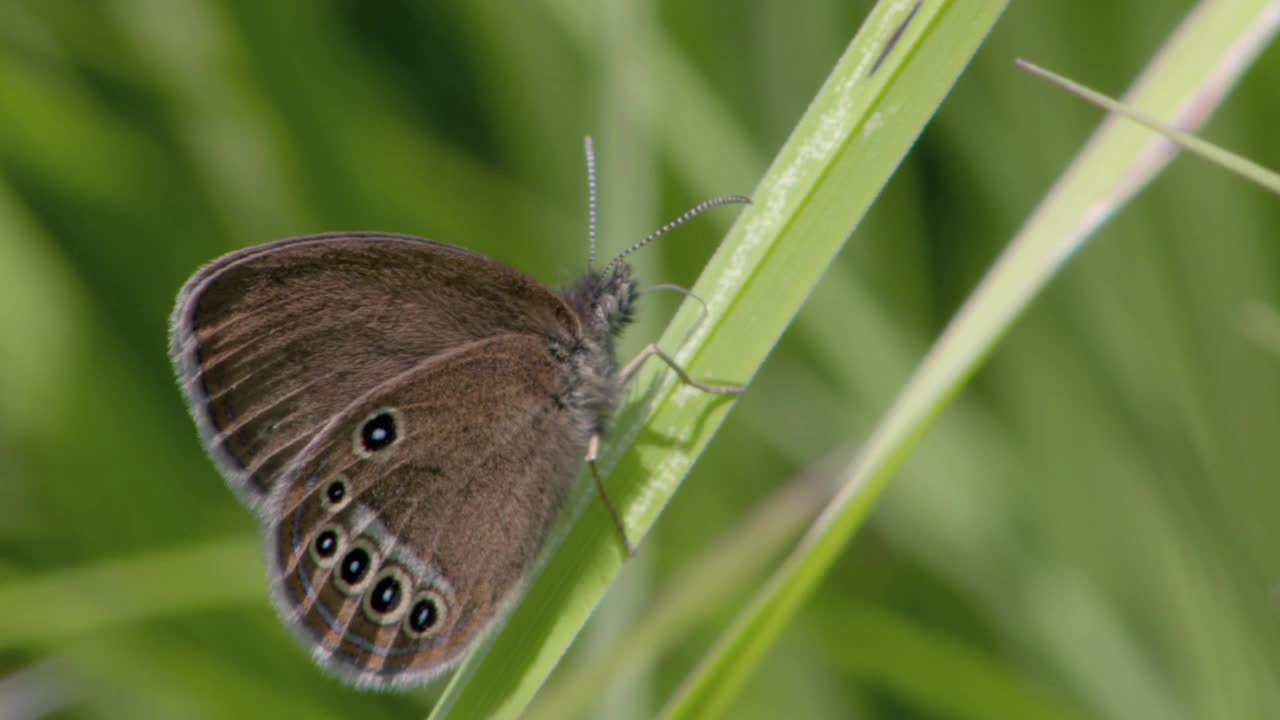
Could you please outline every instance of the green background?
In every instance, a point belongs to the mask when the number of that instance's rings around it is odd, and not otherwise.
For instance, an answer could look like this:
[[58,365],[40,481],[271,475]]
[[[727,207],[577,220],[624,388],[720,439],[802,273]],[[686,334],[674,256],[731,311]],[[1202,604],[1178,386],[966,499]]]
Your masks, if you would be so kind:
[[[254,519],[235,500],[204,455],[171,377],[165,327],[177,287],[202,263],[236,248],[290,235],[352,228],[408,232],[467,246],[562,286],[585,268],[586,211],[581,135],[597,136],[601,188],[601,256],[609,256],[706,196],[749,192],[864,16],[868,3],[779,1],[662,3],[323,1],[11,0],[0,4],[0,611],[0,714],[44,707],[71,717],[424,716],[437,687],[398,696],[355,692],[319,673],[270,610]],[[1198,161],[1182,158],[1076,256],[921,445],[874,518],[750,682],[733,717],[1233,717],[1280,705],[1280,319],[1280,211],[1273,197]],[[596,662],[669,585],[680,569],[755,511],[779,507],[779,487],[806,487],[810,514],[830,464],[856,448],[930,342],[1100,119],[1096,112],[1013,69],[1023,56],[1115,95],[1121,93],[1192,3],[1015,2],[626,570],[552,683]],[[1267,166],[1280,166],[1280,56],[1265,52],[1202,134]],[[600,717],[649,717],[752,591],[748,584],[647,667],[595,693]],[[690,284],[735,213],[721,209],[635,256],[641,282]],[[646,296],[622,355],[657,337],[676,299]],[[693,113],[675,89],[691,87],[705,107]]]

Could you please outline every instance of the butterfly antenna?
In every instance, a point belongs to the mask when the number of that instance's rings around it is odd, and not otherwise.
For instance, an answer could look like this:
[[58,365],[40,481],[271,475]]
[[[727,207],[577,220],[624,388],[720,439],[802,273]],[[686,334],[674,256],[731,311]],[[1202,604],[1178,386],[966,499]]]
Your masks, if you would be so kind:
[[700,203],[673,220],[667,223],[615,257],[610,263],[610,267],[614,266],[621,262],[625,257],[708,210],[725,204],[752,204],[749,197],[738,195],[728,195],[714,198]]
[[584,139],[584,148],[586,163],[589,203],[588,209],[589,255],[588,269],[593,268],[595,263],[597,236],[597,181],[593,139],[587,135]]

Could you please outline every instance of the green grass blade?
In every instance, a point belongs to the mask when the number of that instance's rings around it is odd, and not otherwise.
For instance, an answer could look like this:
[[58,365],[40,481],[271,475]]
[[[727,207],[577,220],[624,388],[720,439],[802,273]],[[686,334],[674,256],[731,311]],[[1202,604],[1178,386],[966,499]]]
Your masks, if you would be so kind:
[[[161,617],[263,601],[264,590],[258,573],[245,573],[242,568],[263,564],[256,537],[224,540],[134,556],[83,567],[33,575],[0,586],[0,652],[28,645],[49,645],[64,640],[102,633],[118,625]],[[204,572],[198,575],[186,571],[198,567]],[[140,595],[135,589],[148,588],[149,592]]]
[[[722,713],[762,656],[862,523],[899,464],[1003,334],[1066,260],[1106,218],[1169,161],[1170,153],[1152,154],[1150,133],[1111,118],[1100,129],[958,313],[915,372],[850,469],[846,485],[785,564],[722,637],[664,710],[664,718],[712,718]],[[1257,23],[1273,15],[1263,3],[1205,4],[1192,13],[1146,72],[1127,102],[1157,116],[1176,114],[1190,104],[1199,103],[1201,121],[1254,56],[1246,53],[1243,63],[1202,62],[1204,57],[1223,58],[1240,52],[1243,38],[1255,38]],[[1220,74],[1225,65],[1236,74],[1225,79]],[[1255,52],[1263,43],[1244,43]]]
[[[842,57],[753,196],[756,204],[743,214],[693,290],[708,303],[708,316],[676,356],[693,376],[719,382],[745,382],[755,373],[839,249],[894,170],[1004,7],[1004,2],[905,5],[880,3]],[[519,714],[573,639],[621,566],[623,555],[602,507],[594,502],[573,527],[491,647],[474,654],[455,677],[432,717],[513,717]],[[612,499],[621,508],[635,539],[647,531],[727,412],[732,401],[675,386],[670,373],[651,363],[636,381],[644,396],[624,410],[604,461],[618,466],[608,481]],[[686,303],[663,338],[664,347],[675,347],[690,334],[697,311]]]
[[[711,618],[733,598],[746,597],[829,498],[832,473],[840,468],[833,462],[820,462],[816,467],[794,479],[760,503],[748,517],[663,581],[661,593],[645,598],[645,611],[636,615],[627,631],[603,658],[578,658],[572,667],[563,667],[539,694],[526,716],[528,720],[554,720],[581,716],[594,703],[599,703],[602,691],[641,668],[656,663],[663,654]],[[842,452],[840,466],[849,455]]]
[[[1014,668],[998,662],[965,642],[916,624],[909,619],[886,609],[861,605],[828,605],[817,608],[817,614],[837,623],[843,632],[826,638],[829,656],[838,667],[861,681],[895,694],[906,705],[918,709],[921,715],[962,719],[1015,718],[1022,720],[1080,720],[1090,716],[1054,693],[1027,682]],[[846,642],[849,637],[859,638],[857,643]]]
[[[1214,145],[1176,127],[1116,101],[1083,85],[1024,60],[1018,60],[1019,67],[1060,87],[1103,109],[1125,116],[1137,123],[1166,136],[1184,149],[1250,180],[1274,193],[1280,194],[1280,176],[1258,164]],[[1256,43],[1270,37],[1269,28],[1264,26],[1251,37],[1242,38],[1242,54],[1251,59],[1257,52]]]
[[1280,358],[1280,312],[1274,307],[1260,303],[1255,303],[1243,309],[1240,321],[1243,332],[1250,337],[1260,346],[1272,353],[1276,358]]

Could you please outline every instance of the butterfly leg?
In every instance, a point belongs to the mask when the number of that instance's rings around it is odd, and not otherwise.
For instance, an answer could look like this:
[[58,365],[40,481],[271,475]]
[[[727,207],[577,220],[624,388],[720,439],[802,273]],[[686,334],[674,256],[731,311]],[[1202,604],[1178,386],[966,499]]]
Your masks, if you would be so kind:
[[599,434],[593,434],[590,438],[586,460],[595,483],[597,491],[602,501],[612,518],[620,538],[627,552],[628,557],[634,556],[635,548],[630,541],[622,519],[606,492],[597,464],[600,441]]
[[[657,357],[674,370],[682,382],[702,391],[715,394],[738,394],[745,391],[745,386],[708,384],[695,380],[668,355],[655,344],[651,343],[644,348],[619,373],[620,380],[625,385],[644,362],[651,357]],[[597,491],[610,514],[629,556],[634,556],[635,550],[627,534],[626,528],[620,515],[607,494],[597,465],[600,437],[597,433],[590,438],[586,460],[591,472]]]
[[721,385],[705,383],[694,379],[672,358],[663,351],[655,344],[651,343],[641,350],[619,373],[620,379],[623,384],[629,381],[645,360],[655,356],[660,359],[676,373],[682,382],[704,392],[715,394],[739,394],[745,391],[746,387],[741,385]]

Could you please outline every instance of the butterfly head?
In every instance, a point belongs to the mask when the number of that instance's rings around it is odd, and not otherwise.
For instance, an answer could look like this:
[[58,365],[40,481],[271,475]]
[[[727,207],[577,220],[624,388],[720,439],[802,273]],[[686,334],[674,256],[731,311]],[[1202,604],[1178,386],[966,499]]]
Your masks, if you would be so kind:
[[598,338],[613,337],[620,333],[621,329],[632,320],[632,305],[635,297],[636,283],[631,277],[630,267],[626,262],[615,261],[601,270],[589,271],[565,295],[583,322],[588,335]]

